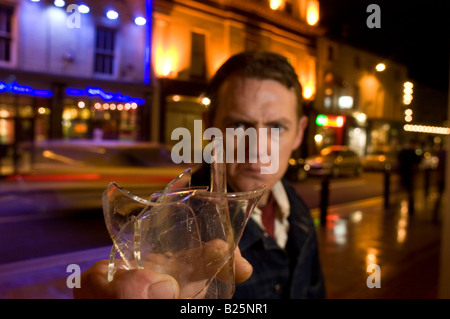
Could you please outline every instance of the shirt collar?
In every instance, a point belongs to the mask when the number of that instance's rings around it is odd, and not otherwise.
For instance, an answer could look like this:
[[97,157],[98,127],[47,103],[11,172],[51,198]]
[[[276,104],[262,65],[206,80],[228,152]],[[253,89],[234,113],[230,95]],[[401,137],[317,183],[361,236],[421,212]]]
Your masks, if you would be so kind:
[[[283,185],[281,181],[278,181],[272,188],[271,190],[270,190],[279,209],[277,210],[278,214],[277,218],[284,219],[288,217],[290,213],[290,205],[289,200]],[[253,214],[261,215],[261,210],[257,207],[255,209]]]
[[282,218],[286,218],[289,216],[290,210],[290,206],[288,197],[284,188],[281,181],[279,181],[272,187],[271,191],[274,198],[279,208],[279,214],[280,212]]

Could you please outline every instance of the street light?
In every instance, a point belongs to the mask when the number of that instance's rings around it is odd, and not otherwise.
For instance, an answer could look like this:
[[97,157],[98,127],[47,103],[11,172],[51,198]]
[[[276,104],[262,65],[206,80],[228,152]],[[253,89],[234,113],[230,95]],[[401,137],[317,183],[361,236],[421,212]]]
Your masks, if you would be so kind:
[[383,63],[378,63],[375,68],[377,72],[382,72],[386,69],[386,65]]

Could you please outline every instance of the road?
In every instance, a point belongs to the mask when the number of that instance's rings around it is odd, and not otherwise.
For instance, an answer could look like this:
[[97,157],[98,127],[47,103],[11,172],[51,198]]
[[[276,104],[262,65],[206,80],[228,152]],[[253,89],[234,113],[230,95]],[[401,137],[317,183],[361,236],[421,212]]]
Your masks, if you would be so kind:
[[0,181],[0,264],[97,247],[112,244],[104,223],[102,208],[102,194],[110,181],[115,181],[121,186],[138,196],[146,197],[154,192],[161,189],[185,168],[181,166],[166,168],[128,169],[113,170],[109,169],[105,170],[99,169],[94,172],[47,172],[43,174],[38,174],[19,176],[12,176],[8,179]]
[[[5,193],[0,196],[0,264],[41,257],[110,245],[111,241],[106,230],[101,209],[101,193],[107,184],[104,180],[99,182],[89,181],[77,182],[79,183],[67,183],[65,188],[53,189],[49,188],[32,191],[28,188],[26,193]],[[384,184],[384,176],[380,173],[365,173],[360,177],[331,179],[329,186],[329,206],[373,197],[383,196]],[[318,208],[320,202],[321,178],[310,178],[302,182],[294,183],[294,186],[310,208]],[[141,180],[137,182],[123,181],[127,188],[132,189],[137,193],[149,194],[165,185],[167,181],[159,180],[145,183]],[[391,178],[391,192],[398,192],[398,176],[393,174]],[[78,185],[79,188],[71,189],[69,185]],[[58,181],[54,183],[58,188],[62,185]]]
[[[335,205],[372,197],[383,196],[384,192],[384,187],[385,177],[383,173],[377,172],[366,172],[359,177],[344,177],[329,180],[329,205]],[[294,186],[306,203],[311,208],[320,208],[320,195],[322,188],[322,179],[318,177],[311,177],[300,183],[295,183]],[[390,191],[395,192],[399,191],[399,176],[396,174],[390,174]]]

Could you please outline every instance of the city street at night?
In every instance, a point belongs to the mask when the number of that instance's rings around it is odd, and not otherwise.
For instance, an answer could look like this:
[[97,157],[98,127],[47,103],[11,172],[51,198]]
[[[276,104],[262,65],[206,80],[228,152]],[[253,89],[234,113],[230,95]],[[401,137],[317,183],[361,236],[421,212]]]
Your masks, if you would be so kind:
[[[450,79],[449,0],[122,0],[118,1],[0,0],[0,299],[178,298],[244,299],[450,299]],[[101,269],[104,260],[114,260],[129,269],[140,268],[156,272],[115,272],[117,263]],[[237,248],[253,268],[231,253]],[[83,287],[73,294],[83,278]],[[284,317],[268,312],[270,318]]]
[[[326,224],[320,225],[320,204],[321,178],[311,178],[293,184],[310,208],[317,225],[318,237],[324,273],[326,278],[328,298],[436,298],[440,240],[440,223],[433,220],[432,209],[437,196],[436,189],[431,182],[426,198],[423,180],[419,175],[416,191],[416,213],[409,216],[405,194],[398,188],[398,175],[391,176],[390,205],[386,210],[383,196],[384,174],[379,172],[368,172],[359,177],[347,177],[331,179]],[[87,209],[71,210],[50,213],[24,214],[12,216],[2,215],[0,222],[0,240],[7,245],[1,246],[0,298],[71,298],[72,290],[66,287],[67,265],[78,264],[83,270],[99,259],[107,259],[111,245],[100,207],[94,210],[92,202]],[[379,264],[381,268],[381,288],[368,288],[365,281],[370,274],[366,270],[368,264]],[[28,192],[26,200],[36,199],[35,206],[40,207],[39,200],[46,202],[55,202],[57,190],[44,196],[33,197],[33,192]],[[100,197],[100,189],[91,191],[91,197]],[[9,197],[1,196],[3,202]],[[1,212],[6,212],[4,205]]]
[[[103,218],[101,196],[108,183],[107,181],[68,181],[64,182],[44,181],[22,181],[21,183],[9,182],[3,182],[0,200],[2,209],[0,220],[0,238],[9,245],[1,245],[0,262],[5,263],[98,247],[111,242],[107,233]],[[349,203],[370,198],[383,198],[383,173],[365,173],[362,177],[330,179],[328,204],[332,206]],[[165,176],[166,181],[150,182],[156,177],[146,176],[149,182],[133,181],[133,176],[117,175],[113,179],[134,194],[146,198],[152,193],[163,188],[171,179],[170,175]],[[295,188],[302,196],[309,207],[319,212],[321,199],[320,194],[322,186],[320,178],[310,178],[303,182],[295,183]],[[392,180],[392,193],[396,194],[398,190],[398,175],[393,175]],[[172,177],[179,171],[172,169]],[[141,175],[139,179],[143,180],[145,176]],[[12,191],[14,184],[17,191]]]

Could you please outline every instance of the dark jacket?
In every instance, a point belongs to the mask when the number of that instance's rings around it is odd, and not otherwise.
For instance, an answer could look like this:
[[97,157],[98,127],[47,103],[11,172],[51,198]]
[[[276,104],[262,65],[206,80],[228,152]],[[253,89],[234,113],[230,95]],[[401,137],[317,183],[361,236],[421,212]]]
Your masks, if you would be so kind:
[[[325,298],[324,282],[319,259],[316,233],[314,224],[308,208],[292,186],[284,180],[282,182],[285,188],[290,204],[290,214],[288,218],[290,226],[286,248],[282,249],[257,223],[250,218],[241,238],[239,245],[242,254],[253,267],[253,274],[248,280],[241,284],[237,284],[234,298],[259,298],[265,299],[286,298]],[[191,183],[195,186],[209,186],[209,168],[203,168],[193,174]]]

